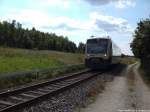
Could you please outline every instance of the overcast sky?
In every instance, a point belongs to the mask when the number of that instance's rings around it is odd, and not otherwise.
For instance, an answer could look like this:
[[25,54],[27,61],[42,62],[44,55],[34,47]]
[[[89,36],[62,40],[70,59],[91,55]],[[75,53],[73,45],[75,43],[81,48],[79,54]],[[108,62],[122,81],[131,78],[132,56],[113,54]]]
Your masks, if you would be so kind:
[[133,38],[133,34],[137,24],[141,20],[150,17],[150,0],[0,0],[0,21],[6,20],[11,22],[14,19],[22,24],[24,28],[30,28],[34,27],[38,30],[46,32],[52,32],[58,34],[56,35],[61,35],[66,36],[71,40],[78,44],[80,41],[85,43],[87,38],[90,38],[91,34],[97,37],[110,36],[115,43],[121,48],[122,52],[131,55],[132,53],[129,46]]

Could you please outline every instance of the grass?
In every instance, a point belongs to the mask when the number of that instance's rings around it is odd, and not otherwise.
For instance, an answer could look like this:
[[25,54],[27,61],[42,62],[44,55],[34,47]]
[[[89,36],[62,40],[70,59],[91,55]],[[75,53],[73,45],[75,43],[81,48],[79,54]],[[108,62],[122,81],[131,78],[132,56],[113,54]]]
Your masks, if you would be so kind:
[[75,64],[82,63],[83,61],[83,56],[82,54],[78,54],[68,53],[54,51],[42,50],[30,50],[14,48],[8,48],[0,47],[0,73],[4,73],[20,71],[28,71],[33,69],[46,68],[50,68],[57,67],[70,64]]
[[65,65],[69,65],[78,64],[83,62],[83,54],[67,53],[54,51],[42,50],[32,50],[13,48],[8,48],[0,47],[0,75],[2,76],[3,73],[7,73],[25,71],[30,71],[34,69],[54,68],[58,67],[57,68],[61,67],[61,69],[59,69],[47,72],[48,73],[37,73],[39,74],[33,73],[29,76],[25,76],[9,77],[1,77],[0,80],[0,89],[8,88],[16,86],[23,85],[27,83],[36,82],[47,79],[64,75],[64,74],[81,70],[82,69],[84,69],[84,66],[82,65],[71,66],[65,67]]
[[128,64],[126,65],[137,63],[135,62],[139,61],[137,58],[133,57],[125,57],[121,59],[121,63],[124,64]]
[[56,69],[52,71],[45,73],[41,73],[35,74],[37,73],[32,73],[32,74],[28,76],[12,77],[4,77],[0,78],[0,90],[2,90],[6,88],[10,88],[12,87],[19,86],[29,83],[36,83],[52,78],[65,75],[70,73],[79,71],[80,70],[85,69],[84,65],[72,65],[74,66],[62,67],[60,68],[62,69]]

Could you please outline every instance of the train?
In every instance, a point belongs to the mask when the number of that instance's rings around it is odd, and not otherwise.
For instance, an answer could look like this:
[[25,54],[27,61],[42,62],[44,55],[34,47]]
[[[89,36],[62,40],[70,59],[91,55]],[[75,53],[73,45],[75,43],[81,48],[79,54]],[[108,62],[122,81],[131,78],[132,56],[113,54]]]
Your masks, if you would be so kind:
[[93,38],[87,39],[85,50],[85,66],[92,69],[101,69],[106,68],[111,65],[115,64],[120,63],[122,54],[121,49],[114,43],[110,37],[95,37],[97,38]]

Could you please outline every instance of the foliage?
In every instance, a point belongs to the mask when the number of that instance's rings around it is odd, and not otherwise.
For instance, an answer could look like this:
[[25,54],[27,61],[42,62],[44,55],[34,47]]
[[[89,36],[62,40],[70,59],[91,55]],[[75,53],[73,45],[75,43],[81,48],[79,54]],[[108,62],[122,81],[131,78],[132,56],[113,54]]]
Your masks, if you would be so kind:
[[150,44],[149,46],[150,42],[150,19],[147,19],[143,20],[139,22],[137,27],[135,31],[134,38],[134,39],[131,44],[132,45],[130,45],[135,56],[140,59],[143,69],[144,68],[147,72],[150,68]]
[[[69,38],[66,38],[68,37],[58,36],[54,33],[47,33],[41,32],[37,30],[33,27],[31,30],[22,28],[22,25],[14,20],[10,23],[6,21],[0,22],[0,46],[14,47],[19,48],[31,49],[35,49],[44,50],[42,49],[49,50],[54,50],[68,52],[73,52],[73,53],[78,51],[78,49],[75,43],[67,39]],[[81,52],[81,48],[79,48],[80,50]]]

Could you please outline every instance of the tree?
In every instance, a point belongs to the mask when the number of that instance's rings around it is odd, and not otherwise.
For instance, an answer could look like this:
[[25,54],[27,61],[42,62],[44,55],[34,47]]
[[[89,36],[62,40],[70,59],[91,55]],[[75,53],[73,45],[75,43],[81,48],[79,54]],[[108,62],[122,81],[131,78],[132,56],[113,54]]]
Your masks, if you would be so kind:
[[78,46],[78,48],[77,52],[82,53],[84,53],[85,49],[85,44],[81,42],[80,42]]
[[131,46],[133,52],[135,56],[141,60],[141,63],[144,68],[148,70],[149,68],[150,70],[150,44],[149,46],[150,42],[150,19],[146,19],[144,20],[143,20],[139,22],[134,34],[134,38],[130,46]]
[[37,49],[42,50],[42,49],[63,51],[68,52],[76,52],[77,48],[75,43],[71,41],[66,37],[62,36],[58,36],[54,33],[47,33],[41,32],[37,30],[33,27],[31,30],[22,28],[22,25],[14,20],[10,23],[6,21],[0,22],[0,46],[16,47],[20,48],[33,49]]

